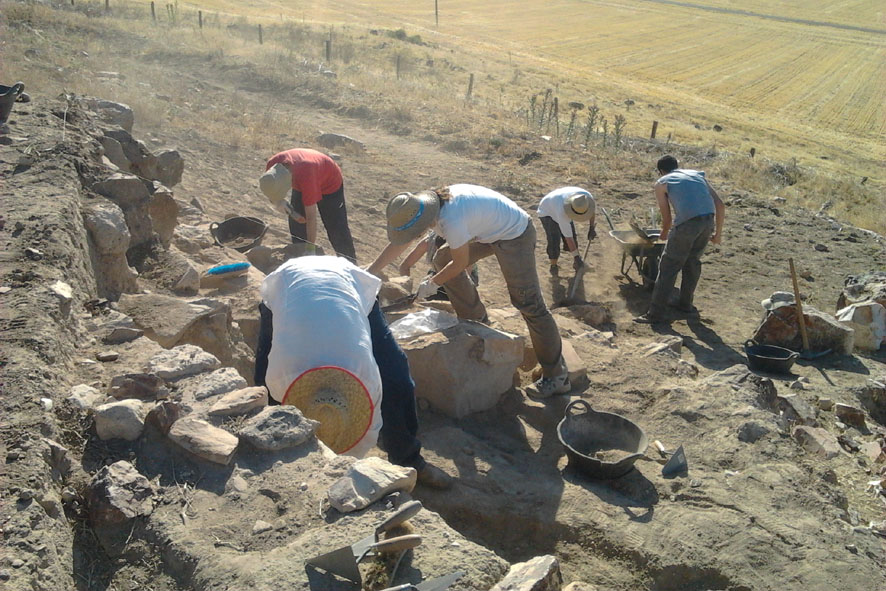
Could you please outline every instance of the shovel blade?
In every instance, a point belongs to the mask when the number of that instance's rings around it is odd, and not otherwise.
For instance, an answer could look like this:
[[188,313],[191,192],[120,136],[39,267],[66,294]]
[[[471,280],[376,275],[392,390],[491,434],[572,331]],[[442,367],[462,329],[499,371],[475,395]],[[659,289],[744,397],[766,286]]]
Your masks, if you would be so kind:
[[351,581],[362,586],[362,578],[351,546],[346,546],[331,552],[306,560],[306,564]]
[[449,586],[463,576],[465,573],[460,571],[432,579],[418,585],[417,588],[420,591],[444,591],[449,588]]

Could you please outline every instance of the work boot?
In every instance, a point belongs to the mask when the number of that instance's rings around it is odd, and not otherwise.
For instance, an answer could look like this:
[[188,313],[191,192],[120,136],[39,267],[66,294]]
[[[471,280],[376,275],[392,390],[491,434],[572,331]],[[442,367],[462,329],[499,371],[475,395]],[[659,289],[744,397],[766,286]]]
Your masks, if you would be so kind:
[[571,384],[568,377],[568,373],[564,373],[558,376],[550,377],[541,376],[541,378],[526,388],[526,392],[530,397],[539,398],[548,398],[556,394],[564,394],[570,392],[571,388]]
[[423,467],[418,470],[417,483],[434,489],[443,490],[451,488],[453,481],[452,477],[441,469],[429,463],[425,463]]
[[550,259],[550,273],[555,276],[559,274],[558,259]]

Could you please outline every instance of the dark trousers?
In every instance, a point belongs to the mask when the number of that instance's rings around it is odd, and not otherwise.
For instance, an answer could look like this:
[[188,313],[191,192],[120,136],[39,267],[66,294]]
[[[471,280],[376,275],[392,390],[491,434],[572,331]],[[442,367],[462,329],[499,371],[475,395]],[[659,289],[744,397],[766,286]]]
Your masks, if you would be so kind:
[[679,306],[687,309],[692,307],[694,293],[700,278],[702,266],[700,258],[711,237],[714,227],[714,216],[711,214],[690,219],[673,228],[670,232],[660,261],[658,274],[653,292],[648,314],[654,316],[663,316],[678,273],[682,272]]
[[[418,423],[414,390],[414,382],[411,377],[407,357],[392,336],[377,301],[368,316],[374,357],[380,372],[382,387],[381,412],[383,423],[380,433],[380,447],[386,451],[391,462],[398,465],[421,469],[426,462],[421,455],[421,444],[417,437]],[[273,333],[272,311],[262,303],[259,307],[261,318],[256,356],[254,382],[258,385],[264,385]],[[278,404],[269,398],[271,404]]]
[[[561,241],[563,246],[563,250],[568,252],[568,248],[565,237],[562,233],[558,224],[552,217],[546,216],[542,216],[540,220],[546,235],[547,243],[546,251],[549,259],[554,260],[558,259],[561,251]],[[575,228],[574,223],[570,222],[573,239],[578,246],[577,234]]]
[[[352,236],[349,229],[346,206],[344,199],[343,183],[338,190],[328,195],[323,195],[321,200],[317,204],[319,214],[327,233],[328,238],[337,255],[344,257],[355,263],[356,259],[355,249]],[[306,224],[299,223],[289,217],[289,228],[293,243],[306,242]],[[304,209],[301,192],[292,190],[291,203],[296,212],[304,216]]]

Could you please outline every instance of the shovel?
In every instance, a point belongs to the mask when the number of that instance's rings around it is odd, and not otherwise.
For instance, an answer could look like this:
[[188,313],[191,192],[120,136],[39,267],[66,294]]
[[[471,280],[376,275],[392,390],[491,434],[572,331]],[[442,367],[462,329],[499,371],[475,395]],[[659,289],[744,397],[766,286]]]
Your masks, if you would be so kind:
[[607,211],[604,207],[601,206],[600,209],[604,215],[607,221],[610,228],[610,230],[615,231],[615,228],[613,223]]
[[832,349],[828,349],[818,352],[812,352],[810,349],[800,295],[799,287],[794,265],[793,259],[789,257],[789,262],[790,270],[793,286],[798,323],[801,335],[802,349],[800,353],[800,358],[807,360],[815,359],[826,355],[830,353]]
[[[577,287],[583,278],[583,275],[586,269],[586,263],[583,263],[582,267],[576,272],[566,297],[563,302],[564,305],[570,305],[582,303],[574,301],[574,299]],[[591,244],[588,240],[588,244],[584,252],[583,261],[587,256]]]
[[417,584],[409,583],[387,588],[382,591],[445,591],[453,583],[464,575],[463,571],[449,574]]
[[421,501],[412,501],[405,504],[376,527],[374,532],[352,545],[342,547],[322,555],[306,560],[306,565],[310,565],[350,580],[358,584],[362,584],[362,580],[357,564],[372,551],[378,553],[391,552],[417,547],[421,542],[421,537],[416,535],[409,535],[378,541],[381,534],[394,528],[416,515],[422,508]]

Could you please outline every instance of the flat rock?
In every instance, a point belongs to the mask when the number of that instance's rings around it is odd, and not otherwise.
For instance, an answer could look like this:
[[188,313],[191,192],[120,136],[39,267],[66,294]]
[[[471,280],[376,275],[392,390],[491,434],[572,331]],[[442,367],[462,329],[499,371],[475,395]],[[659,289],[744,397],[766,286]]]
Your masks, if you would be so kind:
[[740,426],[738,430],[738,440],[747,443],[753,443],[764,437],[770,433],[770,429],[764,425],[756,421],[748,421]]
[[[190,302],[174,297],[158,294],[123,294],[118,304],[120,311],[130,316],[138,327],[144,330],[146,336],[156,341],[166,349],[179,344],[182,338],[191,327],[202,319],[215,313],[217,308],[202,300],[198,302]],[[196,281],[199,282],[199,274]]]
[[504,578],[490,590],[492,591],[560,591],[563,582],[558,559],[553,555],[537,556],[525,562],[513,564]]
[[779,409],[788,420],[804,425],[817,426],[817,414],[814,408],[795,393],[777,395],[776,401]]
[[[239,432],[239,436],[260,450],[273,451],[297,447],[312,439],[319,423],[313,420],[305,418],[297,408],[290,405],[268,407],[247,421]],[[251,388],[248,390],[256,390],[259,388]]]
[[144,427],[145,410],[141,402],[137,400],[125,400],[101,405],[95,408],[94,416],[97,435],[103,440],[112,439],[123,439],[129,441],[134,441],[142,434]]
[[183,401],[188,401],[192,398],[197,401],[201,401],[247,387],[249,383],[232,367],[222,367],[211,372],[197,377],[185,389],[183,396]]
[[377,457],[370,457],[355,461],[345,475],[331,485],[328,491],[328,497],[331,505],[342,513],[346,513],[363,509],[375,501],[395,491],[411,492],[416,484],[417,472],[414,468],[397,466]]
[[150,194],[141,179],[134,175],[123,173],[115,173],[109,177],[92,185],[92,189],[97,193],[106,197],[121,208],[131,237],[130,246],[146,244],[152,240],[153,231],[148,210],[148,204],[150,200]]
[[96,354],[96,360],[102,362],[111,362],[115,361],[119,359],[119,352],[111,350],[101,351]]
[[219,360],[199,347],[187,344],[178,346],[170,350],[164,351],[155,355],[149,359],[146,368],[146,373],[152,373],[168,381],[173,381],[218,368],[221,364]]
[[168,398],[169,393],[164,380],[155,375],[146,373],[131,373],[112,377],[109,394],[118,400],[129,399],[145,400],[149,401]]
[[879,441],[864,442],[860,447],[860,452],[872,463],[877,463],[886,460],[886,453],[883,448],[883,447]]
[[800,444],[807,451],[828,459],[832,459],[840,454],[841,450],[836,438],[831,433],[824,429],[816,427],[804,426],[798,426],[794,428],[792,435]]
[[[131,132],[134,122],[134,114],[132,109],[126,104],[98,98],[90,97],[84,97],[81,100],[88,109],[97,113],[102,121],[118,126],[127,132]],[[122,79],[122,76],[116,72],[99,72],[95,75],[105,78],[113,78]]]
[[152,221],[152,225],[160,240],[161,244],[167,247],[170,245],[177,222],[179,207],[173,196],[171,191],[164,185],[155,182],[148,206],[148,210]]
[[562,339],[562,353],[567,369],[569,377],[573,390],[584,388],[588,383],[587,368],[584,362],[575,350],[569,339]]
[[865,415],[864,411],[851,405],[841,403],[837,403],[834,408],[835,416],[844,423],[855,427],[862,428],[866,427]]
[[316,138],[316,142],[320,145],[328,149],[333,149],[339,147],[350,148],[362,152],[364,149],[364,143],[354,139],[346,135],[331,133],[323,133]]
[[67,399],[76,407],[82,410],[92,409],[98,403],[104,400],[105,395],[97,389],[91,386],[84,384],[73,386]]
[[211,236],[206,228],[192,225],[182,224],[178,224],[175,228],[173,233],[172,242],[180,251],[190,254],[198,254],[202,249],[210,248],[213,244]]
[[522,337],[495,330],[478,323],[461,322],[455,326],[434,333],[422,335],[400,343],[409,360],[411,371],[416,384],[416,397],[428,400],[432,406],[450,416],[460,418],[472,413],[494,408],[503,393],[513,387],[513,377],[516,369],[524,360],[524,341]]
[[247,414],[257,409],[264,408],[268,403],[268,390],[263,386],[250,387],[232,391],[226,394],[211,407],[209,411],[209,415],[214,416],[233,416]]
[[679,356],[682,351],[683,340],[681,337],[674,335],[669,335],[654,343],[647,345],[643,348],[644,356],[647,357],[657,354],[663,353],[672,354]]
[[236,450],[239,441],[236,436],[223,429],[214,426],[202,420],[191,417],[185,417],[176,421],[169,430],[168,437],[182,448],[201,458],[214,463],[225,465],[229,464]]

